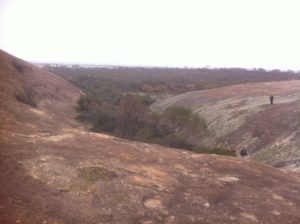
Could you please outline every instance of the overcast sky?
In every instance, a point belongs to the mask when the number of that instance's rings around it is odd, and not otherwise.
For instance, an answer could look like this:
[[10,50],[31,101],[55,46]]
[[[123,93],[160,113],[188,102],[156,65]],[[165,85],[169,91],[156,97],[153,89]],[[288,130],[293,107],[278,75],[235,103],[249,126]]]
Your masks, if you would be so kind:
[[300,0],[294,0],[0,0],[0,48],[10,53],[29,61],[73,63],[104,64],[137,65],[213,67],[237,67],[274,69],[272,68],[300,70]]

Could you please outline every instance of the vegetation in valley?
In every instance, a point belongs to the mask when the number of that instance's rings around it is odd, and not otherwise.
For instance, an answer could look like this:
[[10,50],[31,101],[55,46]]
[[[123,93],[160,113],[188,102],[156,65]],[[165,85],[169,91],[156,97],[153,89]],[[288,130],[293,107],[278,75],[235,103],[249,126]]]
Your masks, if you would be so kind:
[[169,107],[161,114],[156,114],[148,108],[152,101],[150,97],[146,95],[141,96],[132,94],[120,95],[112,97],[110,93],[106,92],[100,96],[96,96],[88,94],[83,96],[79,99],[77,109],[80,113],[77,118],[82,121],[90,123],[93,131],[100,132],[107,132],[116,136],[127,139],[150,143],[154,143],[175,148],[180,148],[193,151],[198,153],[227,155],[234,156],[234,153],[222,148],[200,148],[193,145],[187,140],[186,133],[193,132],[207,132],[207,125],[204,119],[201,118],[190,109],[182,107]]
[[52,67],[48,66],[46,69],[50,70],[66,79],[85,92],[78,101],[77,110],[79,113],[78,120],[91,124],[91,129],[96,132],[106,132],[122,138],[150,143],[154,143],[170,147],[187,149],[199,153],[210,153],[235,156],[234,152],[221,148],[203,148],[195,146],[188,141],[188,133],[200,133],[205,136],[208,128],[205,120],[194,113],[191,109],[177,106],[168,108],[160,114],[156,114],[148,108],[155,101],[152,97],[157,95],[182,93],[186,91],[206,89],[235,84],[249,82],[273,81],[277,80],[294,79],[299,79],[299,74],[290,71],[286,72],[276,71],[267,71],[260,69],[253,70],[237,69],[182,69],[160,68],[128,68],[124,67],[112,68],[85,68],[76,66],[72,68],[63,66],[59,67]]
[[104,92],[95,94],[89,93],[81,97],[78,102],[77,110],[80,112],[77,118],[81,121],[87,122],[92,125],[92,130],[98,132],[106,132],[122,138],[151,143],[155,143],[171,147],[182,148],[190,150],[194,150],[194,146],[189,143],[186,139],[185,132],[188,130],[206,133],[207,127],[205,120],[196,115],[189,109],[181,107],[174,107],[168,108],[163,114],[156,114],[149,109],[149,105],[154,101],[147,95],[127,94],[123,95],[117,92],[115,96],[112,92],[106,91]]

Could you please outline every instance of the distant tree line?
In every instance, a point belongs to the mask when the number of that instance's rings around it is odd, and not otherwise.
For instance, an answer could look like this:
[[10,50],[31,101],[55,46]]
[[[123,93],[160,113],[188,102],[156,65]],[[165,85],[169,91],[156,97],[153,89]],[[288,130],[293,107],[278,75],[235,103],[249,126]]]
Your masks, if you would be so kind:
[[101,68],[93,68],[75,67],[71,68],[62,66],[58,67],[51,67],[49,66],[45,68],[61,76],[85,91],[100,85],[114,87],[122,91],[137,92],[142,92],[150,94],[162,94],[166,93],[171,94],[176,94],[189,91],[209,89],[236,84],[288,80],[296,80],[300,79],[300,74],[292,71],[285,71],[275,70],[269,71],[262,69],[254,69],[250,70],[238,68],[215,69],[201,68],[196,69],[186,68],[153,68],[131,67]]

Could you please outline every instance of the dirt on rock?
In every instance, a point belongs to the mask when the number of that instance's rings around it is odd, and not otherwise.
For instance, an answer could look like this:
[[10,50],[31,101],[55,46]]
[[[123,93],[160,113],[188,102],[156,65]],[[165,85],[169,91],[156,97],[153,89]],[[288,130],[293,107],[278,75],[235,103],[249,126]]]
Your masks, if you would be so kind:
[[[5,53],[0,51],[0,83],[2,91],[1,97],[0,120],[0,223],[87,224],[112,223],[141,223],[145,224],[168,223],[237,223],[277,223],[296,224],[300,223],[300,178],[289,171],[284,171],[254,162],[230,157],[195,154],[191,152],[120,139],[107,135],[88,132],[73,119],[76,114],[73,108],[81,92],[74,87],[57,77]],[[16,92],[31,89],[30,101],[35,103],[22,102],[16,96]],[[14,66],[13,62],[18,64],[19,69]]]

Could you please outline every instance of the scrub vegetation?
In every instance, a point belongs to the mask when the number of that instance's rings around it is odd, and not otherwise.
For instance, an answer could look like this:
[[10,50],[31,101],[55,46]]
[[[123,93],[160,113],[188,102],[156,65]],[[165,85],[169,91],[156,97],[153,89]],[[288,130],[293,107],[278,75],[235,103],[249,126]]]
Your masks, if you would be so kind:
[[122,91],[133,92],[142,92],[150,94],[176,94],[191,91],[208,89],[237,84],[287,80],[293,80],[300,79],[300,74],[292,71],[285,71],[275,70],[269,71],[262,69],[254,69],[250,70],[238,68],[225,69],[225,68],[214,69],[204,68],[151,68],[135,67],[87,68],[78,66],[74,66],[71,68],[64,66],[54,67],[56,66],[45,65],[44,68],[63,77],[79,88],[87,92],[92,88],[101,86]]
[[182,132],[188,130],[202,132],[207,132],[207,126],[205,120],[196,115],[189,109],[182,107],[170,107],[161,114],[156,114],[149,109],[149,105],[154,101],[147,95],[128,94],[122,95],[116,95],[112,96],[111,93],[106,92],[99,95],[88,94],[81,97],[78,102],[77,110],[79,114],[77,118],[81,121],[87,122],[92,125],[92,130],[96,132],[106,132],[122,138],[144,142],[161,144],[166,146],[193,150],[193,145],[188,142]]
[[188,108],[176,106],[169,107],[159,114],[155,113],[148,108],[156,99],[165,94],[178,94],[184,92],[195,90],[201,90],[242,83],[295,79],[299,78],[299,74],[290,71],[284,72],[276,70],[272,71],[268,71],[261,69],[250,70],[240,69],[184,69],[162,68],[132,68],[126,67],[104,68],[85,68],[75,66],[71,68],[65,66],[55,67],[47,66],[44,68],[61,76],[82,90],[85,94],[78,101],[77,110],[79,113],[77,119],[84,122],[91,124],[91,130],[97,132],[103,132],[127,139],[150,143],[154,143],[166,146],[185,149],[200,153],[210,153],[226,155],[235,155],[231,151],[221,148],[200,148],[190,143],[187,136],[191,133],[200,133],[204,137],[208,131],[206,120],[201,117]]

